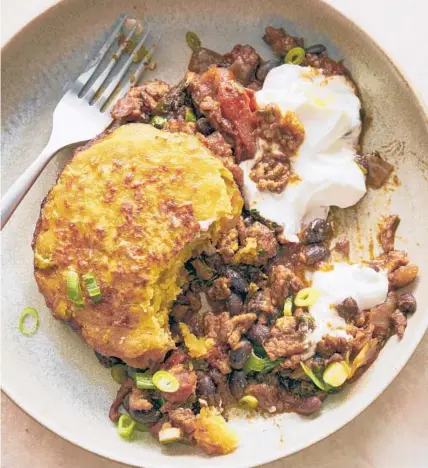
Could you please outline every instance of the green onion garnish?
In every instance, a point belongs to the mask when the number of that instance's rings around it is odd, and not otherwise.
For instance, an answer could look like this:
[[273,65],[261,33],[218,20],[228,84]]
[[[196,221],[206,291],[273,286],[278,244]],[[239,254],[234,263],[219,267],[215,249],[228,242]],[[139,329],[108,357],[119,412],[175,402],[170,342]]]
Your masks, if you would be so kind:
[[268,358],[260,358],[252,351],[251,355],[246,362],[243,369],[245,373],[254,372],[267,372],[271,370],[278,365],[282,361],[278,360],[272,361]]
[[165,117],[159,116],[156,115],[151,118],[151,125],[155,127],[155,128],[162,129],[166,123],[167,121],[167,119]]
[[145,373],[135,373],[135,379],[137,388],[142,389],[147,389],[149,390],[156,389],[156,387],[154,384],[151,376]]
[[152,376],[146,373],[135,373],[135,379],[137,388],[142,389],[149,389],[147,390],[157,389],[163,392],[171,393],[175,392],[180,388],[180,384],[177,378],[171,373],[167,371],[159,370]]
[[313,288],[308,287],[310,288],[304,288],[300,290],[297,294],[294,302],[296,306],[301,307],[309,307],[313,305],[318,299],[321,293],[322,292],[317,289]]
[[96,303],[101,302],[102,298],[101,292],[94,275],[92,274],[94,273],[88,273],[82,276],[85,283],[86,289],[93,302]]
[[188,122],[195,122],[197,121],[196,117],[194,113],[190,108],[186,108],[185,113],[185,121]]
[[160,370],[156,372],[153,376],[153,383],[156,387],[158,389],[163,392],[171,393],[175,392],[180,388],[180,384],[177,378],[171,373],[167,371]]
[[[37,310],[31,307],[25,307],[22,312],[19,318],[19,330],[26,336],[30,336],[34,334],[37,330],[39,325],[39,316]],[[33,317],[33,324],[30,328],[26,328],[25,323],[29,317]]]
[[131,439],[132,436],[136,425],[136,423],[130,416],[126,414],[122,414],[119,419],[118,423],[117,430],[120,436],[125,439]]
[[303,48],[299,47],[295,47],[288,51],[288,52],[285,57],[285,63],[287,64],[300,65],[303,61],[305,57],[305,51]]
[[84,303],[78,273],[75,271],[71,270],[66,273],[66,278],[67,294],[69,299],[75,304],[79,307],[83,307]]
[[267,356],[266,352],[263,346],[257,343],[254,343],[253,346],[254,353],[255,353],[257,357],[266,358]]
[[257,398],[252,395],[244,395],[239,401],[240,405],[251,409],[255,409],[257,408],[259,403]]
[[292,296],[288,296],[285,301],[283,311],[283,315],[286,316],[292,316],[293,300]]
[[317,387],[324,391],[328,391],[329,389],[330,388],[315,375],[311,368],[308,367],[304,362],[300,362],[300,364],[302,368],[305,373],[314,383]]
[[329,364],[325,370],[323,374],[323,380],[329,385],[333,387],[339,387],[344,384],[347,379],[349,374],[348,366],[344,360],[343,362],[334,362]]
[[111,368],[111,373],[112,377],[118,384],[122,384],[127,380],[128,376],[126,368],[126,365],[118,364],[120,365],[116,365]]
[[189,30],[186,34],[186,41],[188,45],[194,52],[200,49],[201,47],[201,42],[197,34]]

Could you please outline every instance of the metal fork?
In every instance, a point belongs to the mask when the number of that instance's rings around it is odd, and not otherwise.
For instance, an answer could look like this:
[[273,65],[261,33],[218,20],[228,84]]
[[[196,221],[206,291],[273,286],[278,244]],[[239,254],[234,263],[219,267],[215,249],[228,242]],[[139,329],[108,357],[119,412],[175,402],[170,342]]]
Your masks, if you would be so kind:
[[[110,114],[115,101],[124,95],[132,85],[137,83],[150,59],[161,37],[152,35],[148,27],[143,27],[141,35],[138,30],[143,25],[125,15],[121,15],[113,27],[113,31],[92,62],[88,70],[81,74],[57,105],[53,114],[53,124],[50,138],[45,148],[36,159],[16,181],[5,194],[1,201],[1,230],[4,227],[15,210],[53,156],[61,149],[72,144],[84,142],[93,138],[104,130],[111,124],[112,118]],[[118,40],[120,33],[125,29],[127,20],[134,23],[127,34],[122,34],[122,40]],[[113,46],[114,52],[106,65],[101,63],[108,53]],[[123,54],[125,59],[123,63],[119,63],[119,59]],[[142,49],[149,40],[151,43],[148,48]],[[141,52],[145,53],[142,59],[138,60]],[[138,43],[133,48],[133,41]],[[124,78],[128,72],[128,78]]]

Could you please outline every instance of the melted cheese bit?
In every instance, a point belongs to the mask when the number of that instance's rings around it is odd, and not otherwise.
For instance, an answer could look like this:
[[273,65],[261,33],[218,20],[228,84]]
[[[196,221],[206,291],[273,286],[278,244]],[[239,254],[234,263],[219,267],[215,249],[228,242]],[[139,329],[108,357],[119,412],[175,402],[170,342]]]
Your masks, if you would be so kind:
[[377,306],[385,301],[388,290],[388,280],[385,272],[377,272],[370,267],[358,264],[351,265],[346,263],[334,263],[332,271],[324,271],[308,272],[306,276],[312,280],[312,287],[322,292],[314,305],[310,307],[310,311],[315,320],[315,328],[307,337],[308,346],[314,347],[325,335],[350,339],[350,335],[346,331],[346,322],[338,313],[334,306],[342,303],[346,298],[351,297],[357,302],[359,309],[364,310]]
[[[316,69],[291,65],[283,65],[272,70],[266,78],[263,89],[256,93],[256,98],[260,107],[272,104],[277,105],[283,112],[292,111],[296,113],[305,128],[305,139],[292,163],[293,172],[298,176],[279,194],[266,191],[259,191],[256,184],[249,177],[255,160],[245,161],[240,165],[244,173],[244,197],[248,209],[256,209],[264,218],[274,221],[284,227],[284,235],[291,241],[298,241],[297,235],[302,225],[318,217],[326,218],[330,206],[337,206],[343,208],[354,205],[363,197],[366,191],[364,175],[354,161],[361,125],[359,113],[361,106],[351,82],[342,76],[325,77]],[[265,141],[259,140],[258,144],[259,148],[263,147]]]

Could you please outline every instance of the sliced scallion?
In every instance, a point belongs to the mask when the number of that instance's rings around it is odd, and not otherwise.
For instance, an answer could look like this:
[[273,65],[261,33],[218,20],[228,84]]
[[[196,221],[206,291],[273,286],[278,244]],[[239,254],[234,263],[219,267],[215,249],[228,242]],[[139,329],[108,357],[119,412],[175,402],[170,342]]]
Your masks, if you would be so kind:
[[118,384],[122,384],[127,380],[128,376],[127,372],[126,365],[118,364],[120,365],[116,365],[111,368],[111,373],[112,377]]
[[[34,334],[37,330],[39,325],[39,316],[37,310],[31,307],[25,307],[21,313],[19,320],[19,330],[26,336],[30,336]],[[26,324],[31,316],[33,323],[31,327],[27,328]]]
[[272,361],[268,358],[260,358],[252,351],[248,359],[245,364],[243,369],[245,373],[254,372],[267,372],[271,370],[278,365],[282,361],[278,360]]
[[328,391],[328,386],[317,377],[314,373],[304,362],[300,362],[300,364],[302,368],[305,373],[314,383],[317,387],[324,391]]
[[309,307],[315,304],[319,297],[321,293],[322,292],[314,288],[308,288],[304,288],[300,290],[297,294],[294,302],[297,307]]
[[285,57],[285,63],[287,64],[300,65],[303,61],[305,57],[305,51],[303,48],[299,47],[295,47],[288,51],[288,52]]
[[244,395],[239,401],[240,405],[251,409],[255,409],[257,408],[259,403],[257,398],[252,395]]
[[157,389],[163,392],[170,393],[174,393],[179,389],[180,385],[179,381],[171,372],[160,370],[155,373],[152,378],[153,382]]
[[292,316],[293,300],[292,296],[288,296],[285,301],[283,311],[283,315],[286,316]]
[[153,382],[152,377],[153,376],[148,375],[145,373],[135,373],[135,379],[137,388],[142,389],[147,389],[149,390],[156,389],[156,387]]
[[188,45],[192,50],[192,51],[196,51],[201,48],[201,42],[199,38],[196,33],[192,32],[193,31],[188,31],[186,34],[186,41]]
[[155,127],[155,128],[162,129],[166,123],[167,121],[167,119],[165,117],[159,116],[156,115],[151,118],[151,125]]
[[67,295],[70,300],[79,307],[83,307],[84,303],[80,283],[79,276],[77,272],[73,270],[69,270],[66,274]]
[[194,113],[190,108],[186,108],[185,113],[185,121],[188,122],[196,122],[196,117]]
[[131,439],[136,425],[136,423],[130,416],[126,414],[122,414],[119,419],[117,429],[118,432],[121,437],[128,440]]
[[88,293],[91,298],[92,302],[97,303],[101,301],[102,297],[101,292],[94,275],[93,273],[88,273],[82,276],[82,277],[85,283],[86,289]]
[[344,384],[348,377],[348,367],[345,361],[341,362],[334,362],[329,364],[325,370],[323,374],[323,378],[324,382],[333,387],[339,387]]

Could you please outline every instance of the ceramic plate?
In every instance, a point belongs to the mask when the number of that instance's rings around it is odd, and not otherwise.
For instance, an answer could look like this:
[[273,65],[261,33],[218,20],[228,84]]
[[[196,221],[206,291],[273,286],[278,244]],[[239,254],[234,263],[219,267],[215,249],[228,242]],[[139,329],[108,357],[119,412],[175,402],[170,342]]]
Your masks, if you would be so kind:
[[[364,137],[364,150],[379,149],[396,167],[399,184],[386,190],[371,192],[358,206],[337,217],[342,230],[360,233],[354,239],[354,257],[360,257],[364,252],[357,247],[373,236],[378,216],[391,212],[400,214],[402,221],[399,231],[398,248],[405,248],[420,267],[420,278],[416,288],[418,311],[410,320],[403,340],[391,339],[369,371],[354,385],[348,386],[345,392],[330,399],[316,418],[302,418],[295,414],[250,420],[232,420],[241,437],[241,447],[234,453],[220,458],[209,458],[184,445],[164,448],[144,434],[132,444],[121,441],[107,416],[117,388],[108,371],[98,364],[93,352],[65,325],[52,319],[37,288],[33,275],[31,241],[41,202],[70,154],[65,150],[53,160],[32,189],[2,234],[2,385],[7,394],[27,412],[47,427],[67,439],[93,452],[125,463],[149,467],[176,466],[198,467],[207,466],[241,467],[260,464],[291,454],[327,436],[351,420],[371,403],[390,383],[412,354],[428,326],[427,295],[422,293],[422,286],[428,279],[428,256],[425,244],[428,230],[428,162],[427,158],[428,136],[424,112],[405,80],[378,46],[361,30],[330,7],[317,0],[272,0],[263,3],[258,0],[202,2],[176,0],[135,2],[108,0],[72,0],[61,2],[31,23],[3,48],[2,101],[3,128],[2,189],[6,190],[45,145],[49,136],[52,112],[66,85],[79,75],[102,42],[103,34],[122,11],[144,17],[164,35],[156,57],[158,68],[153,72],[147,72],[145,78],[159,77],[173,83],[183,75],[190,53],[184,38],[188,29],[198,32],[205,46],[226,52],[236,43],[250,43],[266,58],[271,54],[261,39],[265,25],[284,26],[288,31],[305,37],[307,44],[325,42],[334,58],[343,57],[359,87],[369,122]],[[40,331],[32,338],[25,338],[17,328],[19,313],[24,306],[37,307],[41,317]]]

